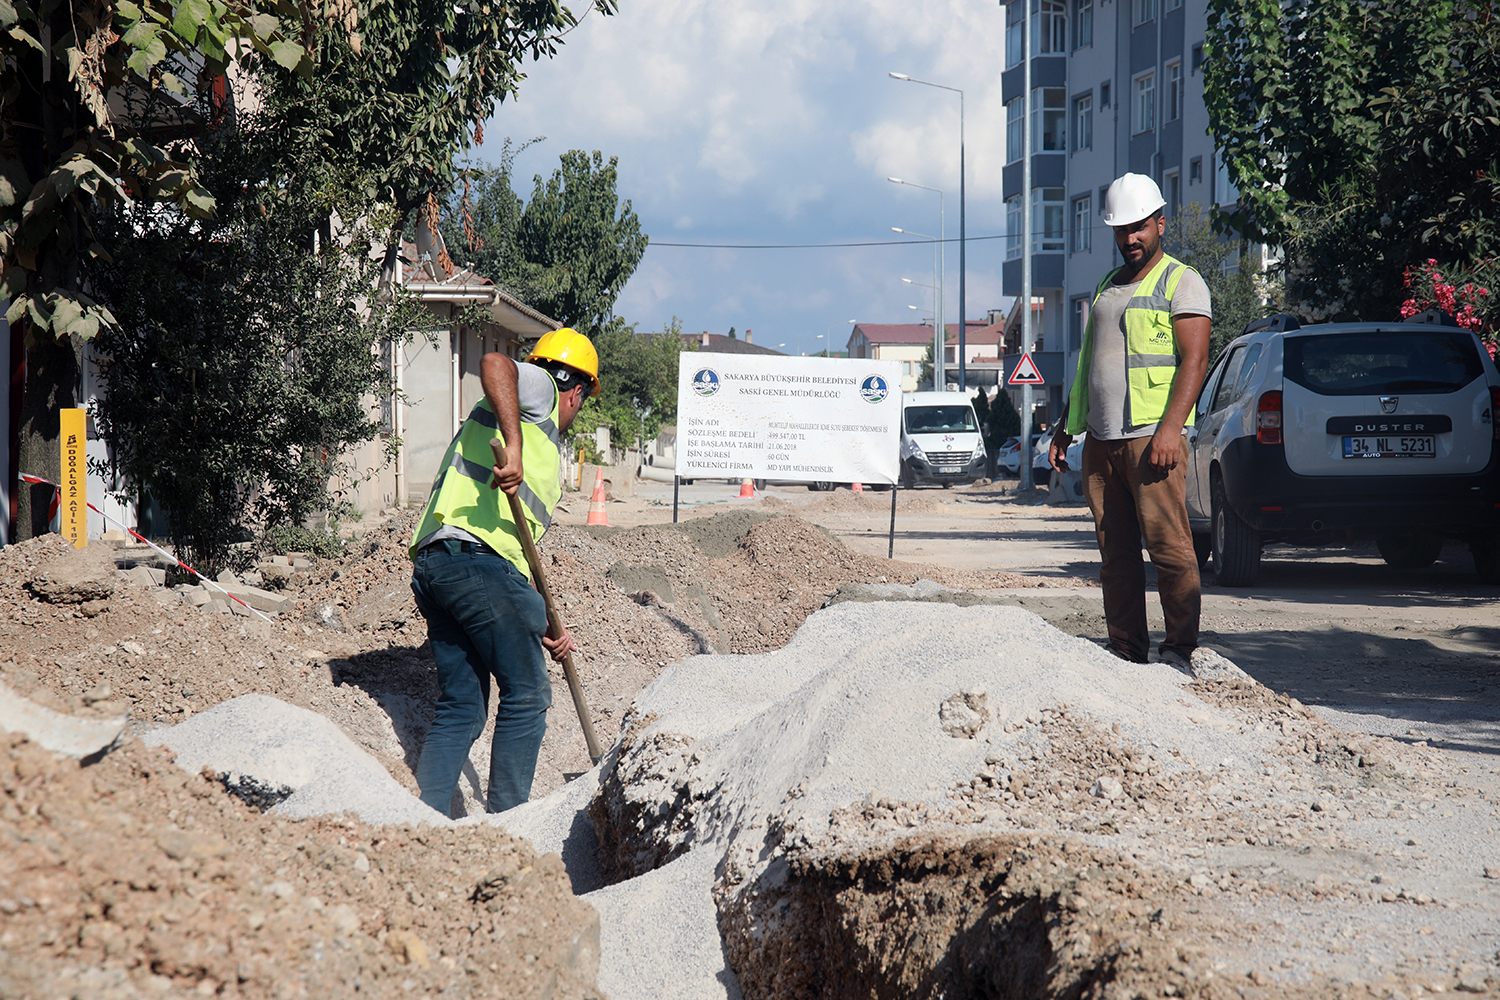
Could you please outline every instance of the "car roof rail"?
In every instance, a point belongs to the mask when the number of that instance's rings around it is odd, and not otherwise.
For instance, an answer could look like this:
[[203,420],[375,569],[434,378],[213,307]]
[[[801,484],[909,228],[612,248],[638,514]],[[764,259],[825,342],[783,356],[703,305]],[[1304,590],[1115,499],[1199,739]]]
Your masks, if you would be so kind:
[[1296,317],[1289,314],[1282,313],[1247,323],[1241,331],[1241,335],[1267,330],[1274,332],[1283,332],[1301,329],[1301,323]]
[[1442,326],[1449,327],[1458,327],[1459,325],[1453,315],[1441,310],[1431,309],[1413,315],[1403,320],[1404,323]]

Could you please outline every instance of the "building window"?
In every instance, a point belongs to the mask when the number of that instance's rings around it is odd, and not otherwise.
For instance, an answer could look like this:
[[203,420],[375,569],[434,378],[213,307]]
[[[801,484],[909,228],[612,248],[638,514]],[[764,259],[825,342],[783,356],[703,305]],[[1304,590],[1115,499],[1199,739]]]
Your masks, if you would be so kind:
[[1189,179],[1190,184],[1203,182],[1202,156],[1194,157],[1190,160]]
[[1013,195],[1006,199],[1006,260],[1021,257],[1023,230],[1021,199],[1019,195]]
[[1007,5],[1006,49],[1005,65],[1007,69],[1020,65],[1023,55],[1024,11],[1026,5],[1018,0]]
[[1191,51],[1191,71],[1196,73],[1201,68],[1203,61],[1203,43],[1197,43],[1192,46]]
[[1105,209],[1107,195],[1108,189],[1108,185],[1099,186],[1098,193],[1098,199],[1099,211],[1102,215]]
[[1032,188],[1033,252],[1061,252],[1065,250],[1064,224],[1065,210],[1065,190],[1061,188]]
[[1164,120],[1168,122],[1177,120],[1181,117],[1183,108],[1183,87],[1180,61],[1175,61],[1165,66],[1166,102]]
[[1151,71],[1133,79],[1134,93],[1134,105],[1132,111],[1132,132],[1136,134],[1153,130],[1155,126],[1155,111],[1156,87],[1155,72]]
[[1018,97],[1006,102],[1007,117],[1006,146],[1007,162],[1013,162],[1021,159],[1023,152],[1023,113],[1024,99]]
[[1066,151],[1066,104],[1065,91],[1061,88],[1037,88],[1032,91],[1032,141],[1034,150],[1045,151]]
[[1063,54],[1067,53],[1067,20],[1065,0],[1040,0],[1040,8],[1032,42],[1033,55]]
[[1072,308],[1070,312],[1069,350],[1076,352],[1082,349],[1082,335],[1088,321],[1090,304],[1087,297],[1079,297],[1072,300]]
[[1092,46],[1093,24],[1093,0],[1075,0],[1074,21],[1074,49]]
[[1164,175],[1163,180],[1164,195],[1171,218],[1177,216],[1181,205],[1181,182],[1180,171],[1175,170]]
[[1073,201],[1072,221],[1073,225],[1072,252],[1088,252],[1091,248],[1092,210],[1092,195],[1086,195]]
[[1073,104],[1074,134],[1074,151],[1092,149],[1092,94],[1087,94],[1074,99]]
[[1239,194],[1231,179],[1226,165],[1221,154],[1215,154],[1215,171],[1212,195],[1215,205],[1222,205],[1231,204],[1239,200]]
[[1165,0],[1164,11],[1172,11],[1181,8],[1182,4],[1182,0]]
[[1139,26],[1155,19],[1156,15],[1156,0],[1133,0],[1133,26]]
[[1103,81],[1100,86],[1100,104],[1101,108],[1106,108],[1111,106],[1111,81]]

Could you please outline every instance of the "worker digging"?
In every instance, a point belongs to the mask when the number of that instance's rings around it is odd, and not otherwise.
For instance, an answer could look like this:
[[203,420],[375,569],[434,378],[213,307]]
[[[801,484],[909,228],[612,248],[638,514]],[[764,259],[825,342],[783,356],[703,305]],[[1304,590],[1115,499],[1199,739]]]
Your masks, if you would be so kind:
[[483,399],[478,402],[448,448],[423,515],[412,538],[412,589],[427,626],[441,689],[434,718],[415,771],[423,802],[447,817],[454,791],[471,746],[485,728],[492,676],[498,700],[487,790],[487,810],[498,813],[528,800],[552,697],[542,649],[562,663],[576,647],[572,636],[560,622],[549,622],[549,607],[526,551],[547,529],[562,493],[560,440],[588,398],[599,393],[598,355],[589,339],[567,327],[543,335],[523,365],[498,352],[482,358]]

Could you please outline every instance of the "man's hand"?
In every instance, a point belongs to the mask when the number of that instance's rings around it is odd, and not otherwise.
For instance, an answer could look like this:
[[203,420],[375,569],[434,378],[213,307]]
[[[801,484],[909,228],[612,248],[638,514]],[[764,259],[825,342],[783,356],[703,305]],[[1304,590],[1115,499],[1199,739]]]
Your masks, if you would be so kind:
[[1164,475],[1176,467],[1181,455],[1182,430],[1179,426],[1175,431],[1160,423],[1157,430],[1153,435],[1147,454],[1147,463],[1159,473]]
[[561,635],[555,638],[547,635],[542,636],[542,641],[548,652],[556,662],[562,662],[568,654],[576,651],[577,647],[571,632],[563,625]]
[[[522,451],[519,442],[514,446],[507,445],[503,448],[504,462],[494,465],[490,485],[491,489],[499,488],[509,495],[515,495],[523,479]],[[492,445],[498,459],[501,452]]]
[[1066,458],[1067,451],[1072,441],[1072,436],[1066,433],[1059,427],[1052,437],[1047,454],[1048,463],[1054,469],[1060,472],[1068,472],[1068,464]]

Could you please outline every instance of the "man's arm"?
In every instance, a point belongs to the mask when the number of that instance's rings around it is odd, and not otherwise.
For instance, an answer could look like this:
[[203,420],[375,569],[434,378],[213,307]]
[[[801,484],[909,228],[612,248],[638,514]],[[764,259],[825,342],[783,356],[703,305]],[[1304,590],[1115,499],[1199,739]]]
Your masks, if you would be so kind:
[[1211,322],[1209,317],[1201,315],[1184,315],[1173,318],[1172,323],[1179,362],[1170,392],[1167,408],[1154,433],[1147,457],[1153,467],[1164,474],[1175,467],[1180,457],[1181,437],[1186,420],[1201,390],[1207,367]]
[[505,464],[495,466],[490,485],[514,496],[523,479],[522,444],[520,422],[517,365],[513,360],[502,353],[492,352],[484,355],[481,364],[481,383],[486,397],[496,416],[500,434],[504,443]]

